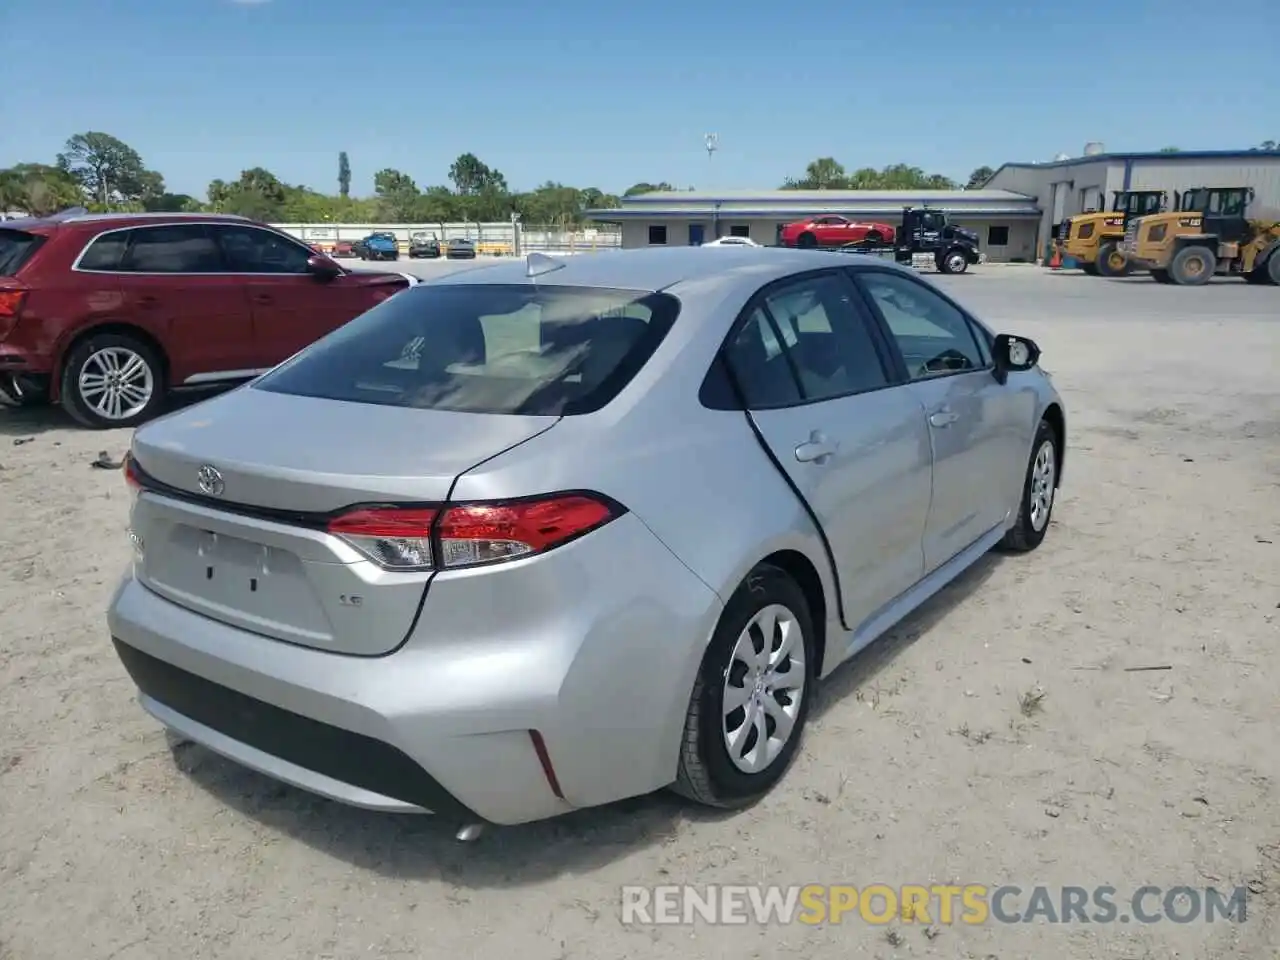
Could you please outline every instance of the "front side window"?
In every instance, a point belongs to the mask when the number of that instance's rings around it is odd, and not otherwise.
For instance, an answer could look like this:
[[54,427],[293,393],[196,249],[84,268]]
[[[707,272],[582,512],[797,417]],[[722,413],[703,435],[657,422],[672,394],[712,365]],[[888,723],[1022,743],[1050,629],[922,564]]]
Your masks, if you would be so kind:
[[909,376],[917,380],[982,369],[987,366],[986,354],[979,346],[969,322],[963,313],[941,296],[913,278],[879,271],[859,271],[856,276],[882,316],[904,359]]
[[204,224],[169,224],[161,226],[138,228],[131,231],[128,245],[120,261],[119,269],[123,272],[168,274],[207,274],[225,272],[226,265],[216,242]]
[[231,271],[238,273],[273,274],[304,274],[308,272],[307,263],[313,251],[275,232],[252,227],[238,226],[215,226],[215,231],[225,252]]
[[467,283],[413,287],[371,309],[254,383],[255,390],[372,404],[477,413],[552,416],[588,413],[603,407],[627,385],[656,349],[678,316],[680,302],[668,294],[598,288]]

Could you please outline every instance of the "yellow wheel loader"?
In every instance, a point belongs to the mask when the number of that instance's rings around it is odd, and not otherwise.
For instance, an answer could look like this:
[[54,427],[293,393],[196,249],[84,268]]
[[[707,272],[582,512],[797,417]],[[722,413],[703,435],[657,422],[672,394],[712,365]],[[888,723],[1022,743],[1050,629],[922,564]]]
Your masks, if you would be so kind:
[[1240,277],[1251,283],[1280,285],[1280,210],[1250,209],[1255,195],[1252,188],[1228,187],[1200,188],[1184,192],[1179,211],[1137,217],[1128,223],[1121,251],[1134,265],[1148,270],[1158,283],[1193,286],[1207,284],[1215,275]]
[[[1061,255],[1073,259],[1086,274],[1108,277],[1128,276],[1132,269],[1125,256],[1119,249],[1127,222],[1134,218],[1163,211],[1167,208],[1168,192],[1159,190],[1114,191],[1110,211],[1089,211],[1063,220],[1058,227],[1058,243]],[[1175,210],[1178,204],[1177,196],[1175,191]]]

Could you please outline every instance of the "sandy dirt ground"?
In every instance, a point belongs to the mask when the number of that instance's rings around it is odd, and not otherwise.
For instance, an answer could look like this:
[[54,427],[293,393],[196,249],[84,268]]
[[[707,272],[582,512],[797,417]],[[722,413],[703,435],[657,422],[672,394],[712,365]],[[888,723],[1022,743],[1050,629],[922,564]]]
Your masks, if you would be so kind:
[[[991,556],[825,686],[800,758],[779,789],[750,811],[712,816],[661,794],[457,844],[441,822],[357,812],[273,783],[188,744],[175,746],[139,708],[105,633],[104,606],[128,555],[125,487],[118,473],[90,466],[100,450],[118,458],[129,435],[75,430],[55,413],[0,412],[0,958],[20,960],[117,960],[460,957],[541,960],[636,958],[1088,958],[1094,960],[1273,958],[1280,936],[1280,414],[1280,290],[1223,282],[1197,290],[997,266],[941,281],[999,328],[1035,337],[1070,409],[1066,482],[1044,547],[1021,558]],[[1115,886],[1119,900],[1140,886],[1248,887],[1245,923],[1047,924],[846,923],[824,926],[623,926],[619,890],[624,884],[849,883]]]

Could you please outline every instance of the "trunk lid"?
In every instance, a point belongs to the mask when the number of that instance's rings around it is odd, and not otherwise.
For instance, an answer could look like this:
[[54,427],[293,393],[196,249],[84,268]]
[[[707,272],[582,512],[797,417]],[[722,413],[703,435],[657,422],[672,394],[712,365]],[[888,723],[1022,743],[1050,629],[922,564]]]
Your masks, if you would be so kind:
[[275,639],[348,654],[378,655],[400,645],[414,622],[430,572],[388,572],[324,529],[325,515],[359,503],[438,502],[446,500],[455,478],[475,465],[552,427],[559,418],[476,414],[371,405],[270,393],[245,387],[138,429],[131,453],[151,485],[134,503],[131,527],[137,549],[135,572],[141,583],[172,602],[216,620]]

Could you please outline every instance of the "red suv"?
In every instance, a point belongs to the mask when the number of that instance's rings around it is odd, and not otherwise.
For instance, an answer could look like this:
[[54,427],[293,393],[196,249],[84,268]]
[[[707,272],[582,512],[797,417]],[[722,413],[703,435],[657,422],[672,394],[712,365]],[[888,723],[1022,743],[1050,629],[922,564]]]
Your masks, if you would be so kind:
[[168,390],[211,387],[251,379],[417,280],[399,273],[351,272],[287,234],[260,223],[230,215],[91,214],[78,211],[45,218],[0,223],[0,391],[21,403],[48,399],[62,404],[77,421],[96,428],[133,426],[157,413]]

